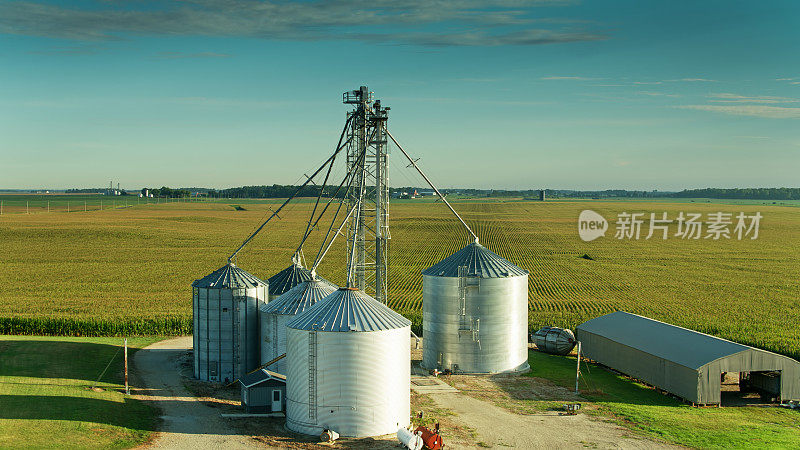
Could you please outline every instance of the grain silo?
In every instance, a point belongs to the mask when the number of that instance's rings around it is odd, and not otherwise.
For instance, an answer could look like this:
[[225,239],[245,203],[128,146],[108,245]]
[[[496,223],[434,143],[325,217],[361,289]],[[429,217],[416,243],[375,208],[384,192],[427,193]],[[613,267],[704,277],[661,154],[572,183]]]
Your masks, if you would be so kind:
[[[259,313],[261,326],[260,330],[261,364],[265,364],[286,352],[286,323],[293,318],[335,291],[338,287],[324,280],[315,279],[310,281],[304,281],[267,304],[261,306]],[[287,359],[283,358],[267,368],[281,374],[286,374]]]
[[229,263],[193,283],[193,322],[194,374],[196,378],[206,381],[231,382],[259,366],[260,357],[259,346],[259,329],[258,308],[267,301],[268,290],[267,283],[231,263]]
[[522,269],[475,242],[423,271],[423,367],[430,369],[450,370],[456,373],[493,373],[529,370],[527,342],[528,298],[528,272]]
[[410,322],[362,291],[352,288],[341,288],[287,323],[287,428],[306,434],[318,435],[324,429],[334,430],[342,436],[361,437],[396,433],[399,428],[409,426],[410,419]]
[[[269,301],[277,298],[299,284],[305,281],[311,281],[313,277],[310,270],[304,267],[295,259],[290,266],[282,270],[268,279],[269,287]],[[328,281],[317,277],[322,281]]]

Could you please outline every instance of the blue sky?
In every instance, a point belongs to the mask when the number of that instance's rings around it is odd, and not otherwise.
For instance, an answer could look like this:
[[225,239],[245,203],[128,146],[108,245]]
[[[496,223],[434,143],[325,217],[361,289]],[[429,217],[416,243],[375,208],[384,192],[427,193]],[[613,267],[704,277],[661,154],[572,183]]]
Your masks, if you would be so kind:
[[[391,109],[389,129],[441,187],[606,189],[611,188],[675,190],[702,187],[796,186],[800,161],[800,1],[479,1],[425,2],[393,1],[275,2],[194,0],[185,2],[113,1],[45,2],[0,1],[0,188],[61,188],[102,186],[112,179],[129,188],[151,185],[223,187],[294,182],[325,159],[335,144],[347,109],[341,102],[341,93],[365,83]],[[391,185],[423,184],[395,153]]]

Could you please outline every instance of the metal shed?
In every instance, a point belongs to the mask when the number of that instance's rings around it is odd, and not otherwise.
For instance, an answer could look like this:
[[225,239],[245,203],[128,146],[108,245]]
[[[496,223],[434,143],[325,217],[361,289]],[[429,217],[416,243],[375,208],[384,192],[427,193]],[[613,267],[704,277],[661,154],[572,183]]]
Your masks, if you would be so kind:
[[800,363],[788,357],[744,345],[634,314],[619,311],[590,320],[577,327],[577,337],[582,345],[582,351],[585,356],[602,364],[674,394],[696,404],[719,404],[721,400],[721,374],[727,372],[749,373],[759,377],[772,373],[780,374],[780,392],[773,392],[782,401],[800,399]]
[[242,405],[247,413],[261,413],[280,412],[285,410],[286,376],[263,369],[261,369],[242,376],[239,380],[241,387],[241,399]]

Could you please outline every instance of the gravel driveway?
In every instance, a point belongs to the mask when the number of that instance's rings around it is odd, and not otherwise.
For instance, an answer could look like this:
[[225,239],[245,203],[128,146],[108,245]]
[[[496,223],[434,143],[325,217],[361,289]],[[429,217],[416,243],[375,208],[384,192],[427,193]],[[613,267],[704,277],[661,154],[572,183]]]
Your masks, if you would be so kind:
[[263,444],[245,436],[235,434],[235,427],[226,419],[221,418],[219,410],[205,405],[199,401],[184,388],[178,365],[181,355],[192,348],[192,336],[164,340],[135,352],[134,363],[138,375],[146,387],[136,398],[149,401],[162,410],[163,427],[149,446],[153,448],[177,449],[198,448],[265,448]]

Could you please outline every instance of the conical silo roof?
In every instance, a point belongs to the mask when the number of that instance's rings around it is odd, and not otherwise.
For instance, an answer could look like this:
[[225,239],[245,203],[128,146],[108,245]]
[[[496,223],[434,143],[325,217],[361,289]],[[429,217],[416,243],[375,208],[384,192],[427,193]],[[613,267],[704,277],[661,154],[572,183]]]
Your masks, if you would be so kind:
[[396,329],[410,326],[411,322],[404,317],[360,290],[353,288],[340,288],[288,322],[287,327],[300,330],[334,332],[347,332],[351,331],[366,332]]
[[[268,279],[269,285],[269,295],[274,296],[282,295],[299,284],[305,281],[311,281],[313,277],[310,270],[303,267],[302,265],[293,263]],[[317,280],[327,283],[336,288],[338,287],[324,278],[317,277]]]
[[265,313],[283,315],[295,315],[306,310],[338,289],[339,288],[328,282],[324,282],[318,279],[302,282],[277,298],[261,307],[261,312]]
[[476,276],[482,278],[499,278],[521,276],[529,272],[517,266],[477,243],[471,243],[462,249],[422,272],[423,275],[446,277],[459,277],[459,267],[467,266],[467,275]]
[[267,283],[246,271],[238,267],[232,263],[229,263],[224,266],[205,276],[193,282],[191,286],[201,288],[228,288],[232,289],[253,288],[267,285]]

